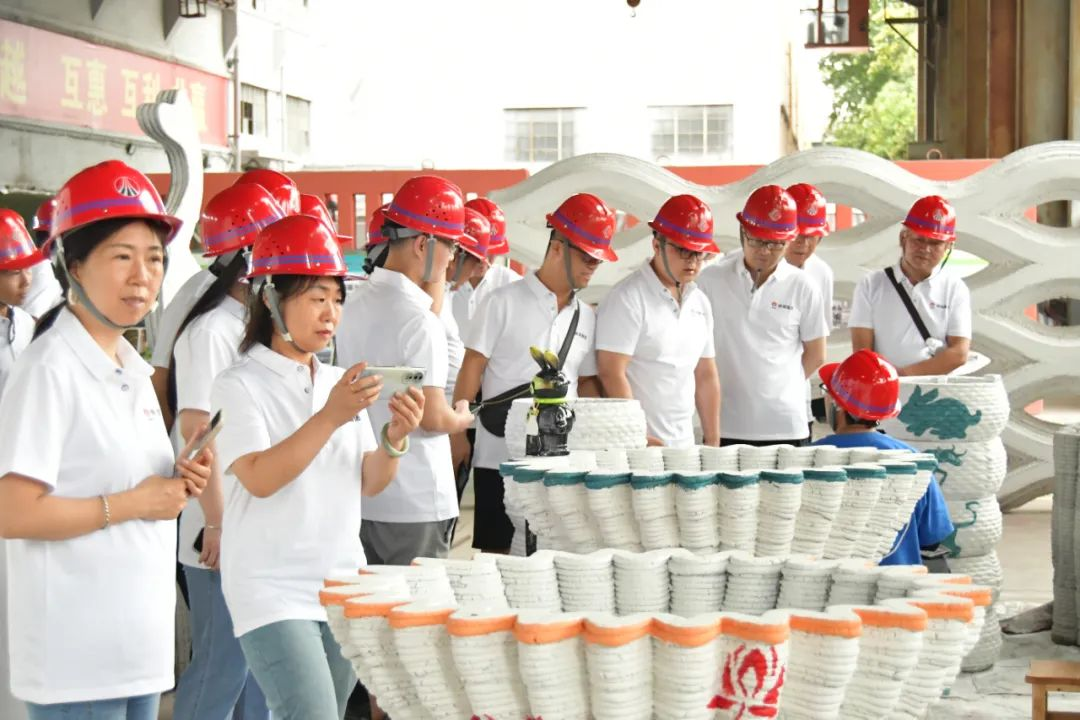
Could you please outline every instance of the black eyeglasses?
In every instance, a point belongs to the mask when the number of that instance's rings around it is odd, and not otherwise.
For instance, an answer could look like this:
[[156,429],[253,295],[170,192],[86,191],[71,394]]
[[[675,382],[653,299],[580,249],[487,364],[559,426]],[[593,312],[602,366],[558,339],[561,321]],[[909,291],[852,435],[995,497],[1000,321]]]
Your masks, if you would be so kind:
[[692,262],[704,262],[707,253],[700,251],[694,251],[674,245],[668,245],[677,252],[679,258],[685,261]]

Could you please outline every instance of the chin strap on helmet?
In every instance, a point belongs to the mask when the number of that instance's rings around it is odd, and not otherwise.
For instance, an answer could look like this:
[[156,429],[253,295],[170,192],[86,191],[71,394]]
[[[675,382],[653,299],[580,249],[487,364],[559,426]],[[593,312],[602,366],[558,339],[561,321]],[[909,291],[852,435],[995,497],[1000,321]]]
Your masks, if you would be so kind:
[[462,282],[462,277],[464,273],[466,258],[466,253],[459,251],[456,258],[454,269],[450,282],[451,289],[459,287]]
[[294,340],[288,330],[281,311],[281,299],[273,282],[272,276],[269,276],[255,292],[263,294],[267,304],[275,330],[295,349],[300,352],[308,352],[299,346]]
[[667,254],[667,238],[657,235],[657,239],[659,243],[659,249],[663,267],[670,280],[674,283],[678,302],[681,306],[682,300],[683,288],[682,284],[671,270]]
[[[123,331],[137,327],[141,322],[130,325],[123,325],[116,323],[110,319],[95,306],[82,286],[69,271],[64,252],[64,237],[58,237],[55,242],[56,246],[56,257],[53,264],[59,267],[67,282],[69,293],[69,303],[73,299],[88,310],[94,318],[111,329]],[[157,299],[156,297],[149,312],[153,312],[157,306]]]
[[561,241],[565,247],[564,258],[564,267],[568,283],[571,293],[575,293],[579,289],[575,284],[573,275],[571,255],[572,251],[572,246],[568,238],[563,237]]

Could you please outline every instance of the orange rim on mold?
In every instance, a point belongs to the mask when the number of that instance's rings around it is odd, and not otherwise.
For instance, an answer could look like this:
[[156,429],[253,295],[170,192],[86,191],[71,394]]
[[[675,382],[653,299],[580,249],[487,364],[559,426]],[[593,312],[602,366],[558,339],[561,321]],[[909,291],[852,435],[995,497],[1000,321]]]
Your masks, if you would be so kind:
[[974,603],[942,602],[936,601],[931,598],[908,598],[909,603],[926,611],[930,619],[943,619],[960,620],[964,622],[971,622],[974,617]]
[[721,634],[734,636],[746,641],[773,645],[782,643],[788,639],[790,632],[788,623],[770,624],[742,621],[728,617],[724,617],[721,623]]
[[[325,607],[334,606],[344,606],[347,600],[352,598],[366,596],[372,594],[370,591],[359,591],[348,593],[337,591],[328,588],[319,591],[320,604]],[[337,587],[348,587],[348,585],[341,585],[337,586],[331,586],[332,588]]]
[[506,631],[513,631],[517,617],[515,613],[493,617],[466,617],[458,618],[450,617],[447,621],[447,631],[449,635],[457,637],[471,637]]
[[440,625],[446,625],[449,618],[456,610],[451,608],[413,612],[398,608],[389,614],[389,625],[396,629]]
[[875,627],[903,629],[914,632],[924,632],[928,625],[929,617],[925,610],[916,614],[889,610],[879,608],[857,607],[851,609],[859,617],[864,625]]
[[850,618],[838,617],[823,618],[797,614],[790,615],[789,626],[792,631],[798,631],[811,634],[845,638],[856,638],[861,636],[862,622],[859,617]]
[[393,608],[410,603],[409,599],[400,598],[378,602],[372,602],[354,603],[346,602],[344,613],[345,617],[351,619],[369,617],[388,616]]
[[941,588],[940,593],[946,595],[966,598],[972,600],[976,607],[987,607],[991,605],[993,601],[992,592],[990,588],[982,586],[974,586],[969,589],[959,587]]
[[514,631],[515,638],[520,642],[535,645],[555,643],[580,636],[584,630],[584,621],[580,618],[565,620],[554,619],[550,622],[524,623],[519,621],[515,624]]
[[635,623],[627,624],[616,627],[606,627],[598,626],[586,619],[584,623],[584,630],[585,638],[588,643],[611,647],[618,647],[626,645],[649,635],[652,623],[651,618],[647,618]]
[[707,644],[717,638],[721,631],[721,621],[719,620],[708,625],[688,626],[673,624],[654,618],[650,632],[653,637],[663,642],[682,647],[699,647]]

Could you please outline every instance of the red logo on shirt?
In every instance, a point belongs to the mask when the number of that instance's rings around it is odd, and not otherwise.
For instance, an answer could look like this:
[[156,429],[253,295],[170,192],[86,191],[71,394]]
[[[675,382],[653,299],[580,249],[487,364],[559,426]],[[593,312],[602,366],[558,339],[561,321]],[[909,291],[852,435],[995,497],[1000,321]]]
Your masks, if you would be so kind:
[[793,306],[775,301],[771,301],[771,307],[774,309],[779,309],[794,310]]

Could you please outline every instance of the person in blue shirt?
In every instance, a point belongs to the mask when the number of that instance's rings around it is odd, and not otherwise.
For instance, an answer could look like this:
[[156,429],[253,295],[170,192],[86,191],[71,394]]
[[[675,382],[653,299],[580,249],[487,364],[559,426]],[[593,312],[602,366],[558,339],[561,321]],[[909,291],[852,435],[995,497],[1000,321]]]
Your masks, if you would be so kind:
[[[863,348],[840,363],[825,364],[819,371],[826,397],[826,419],[835,434],[812,443],[846,448],[869,447],[884,449],[903,449],[916,452],[911,446],[886,434],[877,427],[879,422],[896,416],[900,411],[898,375],[895,368],[875,352]],[[932,479],[924,494],[918,502],[908,523],[899,533],[892,552],[881,561],[881,565],[905,565],[922,564],[925,558],[941,558],[944,552],[938,546],[955,531],[943,495],[936,479]]]

